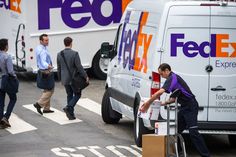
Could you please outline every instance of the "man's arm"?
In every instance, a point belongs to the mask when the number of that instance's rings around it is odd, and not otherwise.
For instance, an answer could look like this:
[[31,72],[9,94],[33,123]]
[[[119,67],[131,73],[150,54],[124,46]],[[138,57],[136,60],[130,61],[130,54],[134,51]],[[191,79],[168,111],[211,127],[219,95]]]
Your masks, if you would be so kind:
[[60,57],[60,53],[58,53],[57,58],[57,69],[58,79],[61,80],[61,66],[60,59],[59,59]]
[[165,91],[165,89],[161,88],[161,89],[156,92],[156,93],[152,95],[152,97],[141,106],[140,111],[142,112],[146,112],[150,106],[151,102],[152,104],[153,102],[154,101],[162,95]]

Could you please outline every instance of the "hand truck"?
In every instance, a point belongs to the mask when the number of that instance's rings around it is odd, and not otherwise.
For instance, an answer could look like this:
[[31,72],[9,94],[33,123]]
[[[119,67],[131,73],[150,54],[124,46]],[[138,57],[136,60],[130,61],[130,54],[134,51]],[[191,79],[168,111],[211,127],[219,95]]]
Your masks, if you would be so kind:
[[[175,95],[179,95],[176,93],[180,92],[179,90],[175,90],[170,96],[171,97],[176,97],[175,100],[175,104],[174,106],[169,104],[167,106],[167,142],[166,157],[182,157],[186,157],[186,153],[185,144],[184,140],[181,134],[178,133],[178,104],[177,102],[178,96],[173,96]],[[172,126],[170,123],[170,111],[173,110],[175,111],[175,118],[174,123]],[[181,142],[179,143],[182,149],[183,154],[180,155],[178,151],[178,140]],[[171,127],[174,127],[174,134],[171,134],[170,131]],[[174,152],[170,150],[172,144],[172,147],[174,144]]]

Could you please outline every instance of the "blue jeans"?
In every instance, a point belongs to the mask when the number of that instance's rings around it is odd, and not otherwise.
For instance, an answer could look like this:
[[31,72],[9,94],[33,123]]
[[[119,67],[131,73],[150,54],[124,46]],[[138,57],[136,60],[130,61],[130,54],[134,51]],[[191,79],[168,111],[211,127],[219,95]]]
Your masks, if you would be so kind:
[[[3,117],[7,117],[5,118],[9,119],[14,107],[17,100],[17,98],[16,93],[12,94],[13,93],[7,93],[0,90],[0,121]],[[6,93],[8,95],[10,100],[7,107],[6,113],[4,115],[5,100]]]
[[78,100],[80,99],[81,95],[81,91],[79,92],[74,92],[71,86],[72,85],[65,85],[65,89],[67,94],[67,106],[66,106],[71,115],[74,115],[74,108]]

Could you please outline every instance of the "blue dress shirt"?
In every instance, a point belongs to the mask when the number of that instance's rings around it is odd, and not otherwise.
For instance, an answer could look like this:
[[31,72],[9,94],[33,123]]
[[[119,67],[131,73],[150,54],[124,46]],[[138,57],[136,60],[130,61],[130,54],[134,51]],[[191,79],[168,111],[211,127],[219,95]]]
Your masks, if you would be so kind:
[[36,54],[36,56],[37,64],[38,68],[43,70],[48,69],[49,64],[52,65],[52,61],[48,51],[47,47],[44,46],[40,44],[40,45],[37,46],[35,50]]

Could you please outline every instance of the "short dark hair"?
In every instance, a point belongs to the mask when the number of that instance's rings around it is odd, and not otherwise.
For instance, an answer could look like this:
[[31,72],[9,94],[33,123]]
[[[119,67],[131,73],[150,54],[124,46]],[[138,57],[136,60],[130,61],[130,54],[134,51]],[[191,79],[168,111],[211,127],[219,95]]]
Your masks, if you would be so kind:
[[3,51],[7,48],[8,44],[8,39],[4,38],[0,39],[0,50]]
[[42,34],[39,36],[39,40],[42,41],[43,41],[43,37],[48,37],[48,35],[46,34]]
[[64,40],[64,44],[66,47],[71,45],[71,44],[73,40],[71,37],[66,37]]
[[171,70],[171,69],[170,65],[166,63],[162,63],[159,67],[158,69],[162,70],[160,71],[165,71],[167,68],[170,72]]

